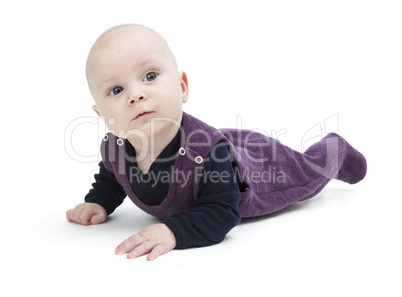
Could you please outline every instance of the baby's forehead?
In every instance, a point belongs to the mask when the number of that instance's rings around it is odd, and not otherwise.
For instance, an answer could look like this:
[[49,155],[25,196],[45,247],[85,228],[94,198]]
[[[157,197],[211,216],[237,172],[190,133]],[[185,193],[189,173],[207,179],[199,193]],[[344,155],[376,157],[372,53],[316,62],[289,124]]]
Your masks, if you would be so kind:
[[127,51],[133,55],[140,59],[142,53],[151,53],[172,59],[175,65],[176,63],[174,56],[165,40],[156,32],[146,27],[138,26],[122,26],[105,32],[105,33],[100,36],[93,46],[88,56],[88,60],[92,60],[97,57],[108,55],[111,56],[116,56],[121,54],[122,52]]
[[121,26],[110,30],[101,35],[94,44],[88,56],[86,71],[88,78],[94,78],[93,75],[100,72],[103,73],[109,69],[111,65],[126,65],[128,60],[135,64],[146,63],[152,60],[157,63],[167,63],[173,66],[178,71],[176,60],[167,43],[164,38],[154,31],[146,27],[138,26]]
[[116,48],[116,47],[129,46],[134,47],[140,49],[146,49],[163,50],[168,46],[165,40],[159,34],[152,30],[148,28],[140,26],[122,26],[120,27],[114,28],[106,32],[98,38],[93,47],[94,48],[103,48],[107,47]]

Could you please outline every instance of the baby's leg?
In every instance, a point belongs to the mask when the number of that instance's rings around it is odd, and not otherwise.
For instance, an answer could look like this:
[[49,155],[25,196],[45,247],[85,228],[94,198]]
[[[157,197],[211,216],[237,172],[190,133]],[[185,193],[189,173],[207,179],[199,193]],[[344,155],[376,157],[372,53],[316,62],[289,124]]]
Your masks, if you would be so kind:
[[294,150],[282,144],[278,141],[271,147],[269,153],[274,152],[274,157],[264,164],[262,172],[269,171],[269,169],[274,168],[280,177],[269,182],[256,184],[253,191],[249,192],[249,196],[241,201],[239,208],[243,217],[261,215],[277,211],[291,204],[314,197],[326,186],[331,179],[336,178],[345,182],[353,184],[358,182],[363,179],[366,173],[366,161],[363,155],[356,150],[341,137],[332,132],[316,143],[311,146],[303,153]]

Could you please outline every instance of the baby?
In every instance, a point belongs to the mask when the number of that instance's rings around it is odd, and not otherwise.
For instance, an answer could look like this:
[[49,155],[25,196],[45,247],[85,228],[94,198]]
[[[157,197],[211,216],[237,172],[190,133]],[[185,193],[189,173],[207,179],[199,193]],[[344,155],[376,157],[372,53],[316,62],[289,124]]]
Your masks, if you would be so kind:
[[366,159],[340,136],[332,133],[313,145],[303,154],[286,147],[278,141],[265,135],[250,130],[217,129],[184,112],[181,105],[188,101],[189,91],[186,73],[178,70],[175,58],[165,40],[155,31],[140,25],[122,25],[110,29],[100,36],[91,49],[87,61],[86,73],[89,87],[96,104],[92,108],[105,122],[110,131],[103,139],[101,147],[102,160],[92,188],[86,196],[85,202],[66,212],[68,221],[86,225],[102,223],[123,201],[127,195],[142,210],[161,219],[161,223],[151,225],[122,242],[116,249],[116,254],[127,254],[128,259],[148,254],[147,259],[152,260],[172,250],[196,246],[206,246],[221,242],[227,233],[240,222],[241,218],[260,216],[277,211],[293,203],[313,197],[333,178],[353,184],[363,179],[366,173]]

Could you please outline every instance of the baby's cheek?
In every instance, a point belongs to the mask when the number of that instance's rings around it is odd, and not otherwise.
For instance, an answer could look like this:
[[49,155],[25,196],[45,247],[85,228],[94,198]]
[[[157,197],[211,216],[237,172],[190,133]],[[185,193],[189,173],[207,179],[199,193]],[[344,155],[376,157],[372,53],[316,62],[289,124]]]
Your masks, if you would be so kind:
[[121,126],[121,120],[119,120],[119,112],[118,112],[114,110],[106,109],[103,114],[102,117],[103,122],[104,122],[109,129],[110,130],[116,130],[121,129],[124,127],[119,127],[119,123]]
[[108,116],[106,117],[105,118],[105,123],[109,130],[115,130],[117,126],[117,122],[116,117],[112,116]]

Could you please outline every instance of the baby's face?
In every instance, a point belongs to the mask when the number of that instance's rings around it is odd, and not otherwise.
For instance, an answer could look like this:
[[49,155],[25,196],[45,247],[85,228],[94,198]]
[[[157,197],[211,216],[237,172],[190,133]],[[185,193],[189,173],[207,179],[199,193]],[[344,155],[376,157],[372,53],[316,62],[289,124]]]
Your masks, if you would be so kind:
[[[152,31],[143,28],[129,27],[115,32],[111,32],[96,43],[89,55],[87,65],[87,78],[91,93],[96,103],[93,108],[99,115],[103,116],[106,124],[112,133],[120,137],[127,138],[133,133],[143,132],[149,137],[151,130],[151,118],[167,118],[180,123],[182,115],[182,103],[187,101],[188,92],[187,79],[184,72],[178,72],[176,63],[166,43]],[[164,129],[171,129],[172,121],[158,121],[153,128],[155,133],[164,133]]]

